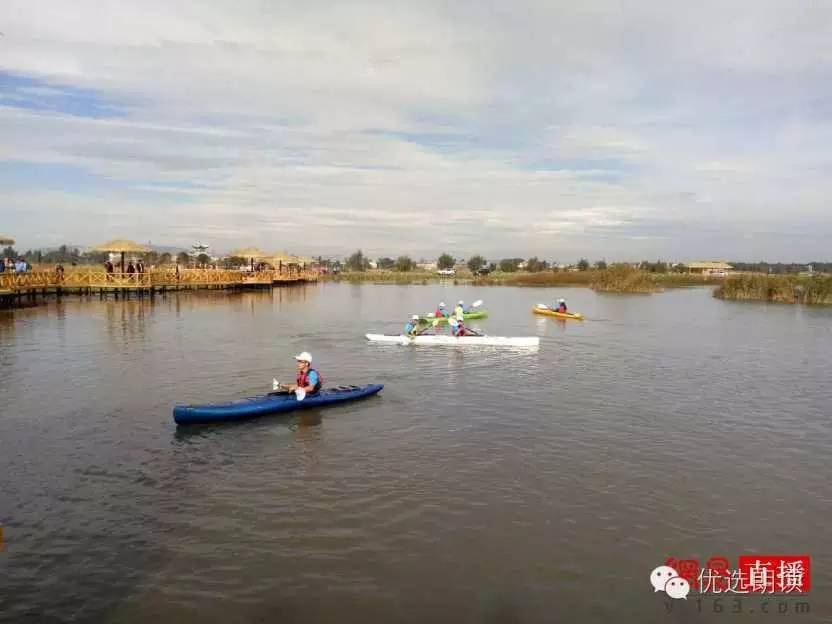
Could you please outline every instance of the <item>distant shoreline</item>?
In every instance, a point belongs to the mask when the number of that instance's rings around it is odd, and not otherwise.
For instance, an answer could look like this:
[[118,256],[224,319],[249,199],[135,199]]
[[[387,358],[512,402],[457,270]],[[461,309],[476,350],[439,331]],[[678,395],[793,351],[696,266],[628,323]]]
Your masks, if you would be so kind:
[[562,286],[591,287],[598,291],[617,292],[659,292],[665,288],[710,285],[717,285],[723,282],[724,278],[674,273],[650,273],[633,269],[595,269],[585,271],[495,272],[481,276],[475,276],[469,272],[461,272],[454,276],[440,276],[434,272],[416,271],[406,272],[373,270],[344,272],[337,274],[322,274],[319,279],[326,282],[341,282],[391,284],[449,283],[488,286],[535,286],[539,287]]
[[474,277],[469,271],[452,277],[440,276],[433,272],[363,271],[321,275],[321,282],[366,283],[400,285],[414,285],[434,283],[447,283],[486,286],[564,287],[587,287],[599,292],[629,294],[648,294],[661,292],[666,289],[705,286],[715,286],[714,296],[721,299],[816,305],[832,305],[832,275],[823,274],[782,276],[757,273],[743,273],[715,276],[675,273],[651,273],[639,270],[614,267],[609,269],[572,272],[568,271],[514,272],[494,272],[487,275]]

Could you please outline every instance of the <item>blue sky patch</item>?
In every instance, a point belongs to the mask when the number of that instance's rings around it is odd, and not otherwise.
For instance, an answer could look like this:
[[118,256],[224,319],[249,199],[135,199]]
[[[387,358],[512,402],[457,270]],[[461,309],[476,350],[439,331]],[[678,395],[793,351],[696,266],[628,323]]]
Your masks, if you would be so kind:
[[96,91],[54,83],[32,77],[0,72],[0,106],[5,106],[43,112],[52,112],[81,117],[98,119],[124,116],[123,107]]

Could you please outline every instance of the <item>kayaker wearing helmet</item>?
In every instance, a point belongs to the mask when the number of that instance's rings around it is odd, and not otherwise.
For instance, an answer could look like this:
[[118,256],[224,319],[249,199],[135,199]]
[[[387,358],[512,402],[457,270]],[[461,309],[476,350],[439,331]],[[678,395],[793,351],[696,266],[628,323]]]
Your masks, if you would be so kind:
[[464,320],[464,303],[461,299],[454,310],[454,314],[458,322]]
[[477,332],[469,329],[464,326],[464,321],[458,319],[452,328],[453,335],[459,337],[470,336],[474,336],[481,335]]
[[439,306],[433,315],[437,318],[448,318],[448,313],[445,307],[445,303],[440,301]]
[[293,392],[300,388],[304,390],[307,395],[314,394],[320,390],[323,384],[323,380],[321,376],[315,369],[311,368],[312,356],[307,352],[303,352],[295,356],[298,368],[298,372],[295,384],[289,384],[286,388],[289,392]]
[[562,298],[558,300],[558,304],[555,309],[558,312],[563,313],[567,313],[567,306],[565,301],[566,300]]
[[405,326],[405,335],[412,336],[420,335],[425,332],[429,328],[425,327],[420,328],[420,317],[417,315],[413,315],[410,320]]

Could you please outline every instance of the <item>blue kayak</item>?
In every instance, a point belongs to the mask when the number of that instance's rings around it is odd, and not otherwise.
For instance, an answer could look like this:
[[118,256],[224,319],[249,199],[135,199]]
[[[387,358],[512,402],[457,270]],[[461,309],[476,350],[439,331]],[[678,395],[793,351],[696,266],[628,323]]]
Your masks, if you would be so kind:
[[242,399],[226,403],[210,404],[198,406],[192,405],[174,407],[173,416],[177,425],[212,423],[234,421],[257,416],[325,406],[355,400],[374,395],[383,389],[383,385],[372,384],[364,386],[345,386],[322,390],[314,395],[307,395],[303,401],[298,401],[294,394],[276,393]]

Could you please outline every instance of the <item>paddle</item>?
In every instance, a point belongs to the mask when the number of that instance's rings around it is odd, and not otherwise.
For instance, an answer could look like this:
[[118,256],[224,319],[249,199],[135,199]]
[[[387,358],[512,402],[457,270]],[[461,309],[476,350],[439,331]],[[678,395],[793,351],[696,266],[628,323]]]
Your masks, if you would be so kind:
[[[281,384],[276,378],[273,378],[273,392],[270,394],[291,394],[286,385]],[[306,396],[306,391],[302,388],[297,388],[294,393],[295,393],[297,401],[302,401]]]
[[474,302],[473,302],[471,307],[474,308],[481,306],[483,303],[483,301],[482,300],[478,300]]

